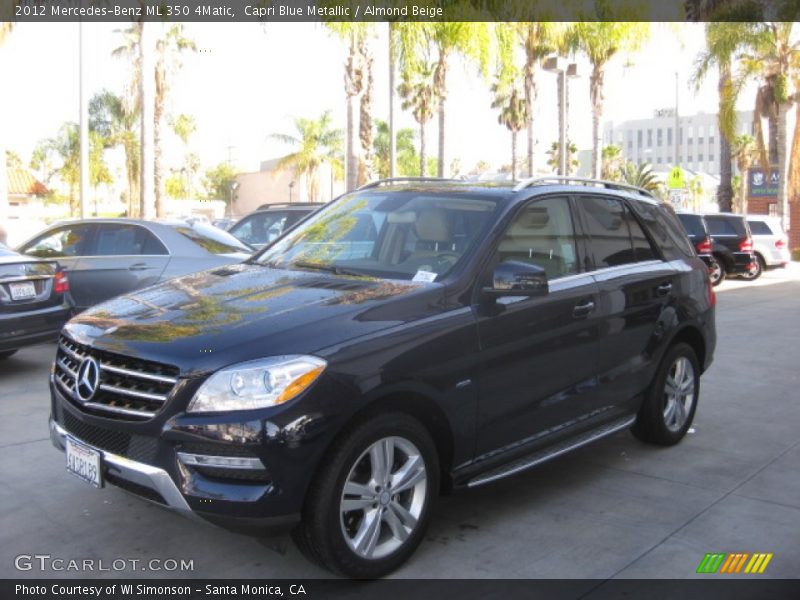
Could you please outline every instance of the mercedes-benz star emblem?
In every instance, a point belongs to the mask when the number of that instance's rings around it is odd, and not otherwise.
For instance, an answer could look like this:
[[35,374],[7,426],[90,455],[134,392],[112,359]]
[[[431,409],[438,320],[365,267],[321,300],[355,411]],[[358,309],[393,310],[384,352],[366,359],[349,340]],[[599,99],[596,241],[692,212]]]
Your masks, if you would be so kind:
[[95,359],[88,357],[83,360],[78,369],[75,387],[75,394],[78,400],[85,402],[90,401],[96,392],[99,386],[100,372],[99,366]]

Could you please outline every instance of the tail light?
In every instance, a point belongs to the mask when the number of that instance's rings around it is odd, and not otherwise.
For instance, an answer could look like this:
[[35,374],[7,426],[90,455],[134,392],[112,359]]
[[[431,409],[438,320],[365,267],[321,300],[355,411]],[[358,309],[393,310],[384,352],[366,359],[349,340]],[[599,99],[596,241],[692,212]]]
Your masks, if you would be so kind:
[[753,242],[751,236],[739,243],[739,252],[753,252]]
[[712,254],[712,244],[710,238],[706,237],[704,240],[696,245],[696,249],[698,254]]
[[784,236],[775,241],[775,247],[780,250],[786,249],[786,248],[788,244],[788,240],[787,236]]
[[62,294],[69,291],[69,283],[67,275],[65,271],[60,271],[55,274],[54,280],[54,292],[58,294]]

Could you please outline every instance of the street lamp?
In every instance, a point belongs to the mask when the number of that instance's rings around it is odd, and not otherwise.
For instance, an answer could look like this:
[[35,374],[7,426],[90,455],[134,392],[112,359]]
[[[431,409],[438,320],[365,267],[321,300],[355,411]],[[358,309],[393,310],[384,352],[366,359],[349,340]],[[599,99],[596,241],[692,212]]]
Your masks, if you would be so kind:
[[567,78],[574,78],[578,76],[577,63],[567,63],[565,58],[558,56],[554,56],[545,59],[542,65],[543,70],[558,74],[559,102],[559,161],[558,174],[562,176],[568,176],[567,164],[569,152],[567,146],[567,99],[568,95],[567,82]]
[[293,200],[293,189],[295,185],[295,181],[291,181],[288,186],[289,188],[289,203],[291,204]]

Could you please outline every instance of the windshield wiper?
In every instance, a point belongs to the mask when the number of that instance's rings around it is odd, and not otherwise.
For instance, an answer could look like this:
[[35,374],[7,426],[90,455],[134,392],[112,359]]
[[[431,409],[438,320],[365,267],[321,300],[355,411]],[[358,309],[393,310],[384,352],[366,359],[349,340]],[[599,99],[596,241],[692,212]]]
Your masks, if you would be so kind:
[[363,273],[357,272],[333,265],[329,265],[304,261],[298,261],[287,264],[286,267],[297,267],[301,268],[329,272],[338,275],[345,275],[361,277],[368,277]]

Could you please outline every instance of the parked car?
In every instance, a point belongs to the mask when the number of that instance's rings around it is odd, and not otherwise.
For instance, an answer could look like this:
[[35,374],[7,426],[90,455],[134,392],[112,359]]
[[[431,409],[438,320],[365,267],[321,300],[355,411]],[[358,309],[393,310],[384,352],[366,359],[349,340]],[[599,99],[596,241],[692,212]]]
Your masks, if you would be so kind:
[[703,215],[713,242],[712,254],[720,266],[719,281],[724,280],[727,275],[737,275],[744,279],[752,280],[756,279],[761,275],[762,269],[754,254],[753,242],[747,222],[744,216],[740,214],[720,213]]
[[332,202],[246,262],[179,278],[88,310],[65,325],[51,379],[53,444],[66,453],[67,470],[95,487],[110,483],[164,506],[249,534],[294,526],[294,540],[309,557],[338,573],[359,578],[382,576],[406,561],[424,536],[436,496],[455,487],[475,487],[506,477],[628,427],[640,440],[666,446],[679,443],[691,425],[699,398],[700,376],[711,364],[715,348],[715,295],[706,271],[671,209],[645,191],[618,184],[561,178],[500,185],[440,180],[390,180],[367,185]]
[[230,217],[224,217],[222,218],[215,219],[211,222],[214,226],[227,232],[237,221],[237,219]]
[[[677,215],[685,230],[688,238],[694,247],[697,254],[707,266],[712,285],[717,286],[724,280],[724,274],[720,265],[713,255],[714,247],[714,243],[708,232],[707,226],[702,215],[693,213],[678,212]],[[718,251],[724,252],[726,248],[717,244],[719,246]]]
[[59,331],[72,314],[73,305],[69,292],[69,280],[56,261],[46,261],[23,256],[0,243],[0,360],[7,359],[22,347],[57,339]]
[[788,243],[788,235],[783,231],[779,218],[765,215],[747,215],[747,221],[752,236],[756,257],[762,270],[784,267],[790,262],[791,258]]
[[256,211],[244,217],[232,226],[228,231],[244,242],[258,249],[262,248],[275,240],[285,232],[307,216],[320,208],[324,204],[312,203],[296,203],[292,204],[269,204],[260,206]]
[[19,251],[30,256],[56,259],[69,273],[72,295],[79,310],[119,295],[180,275],[242,261],[252,253],[252,249],[231,235],[208,224],[197,222],[191,224],[181,220],[154,222],[132,219],[88,219],[56,224],[19,246]]

